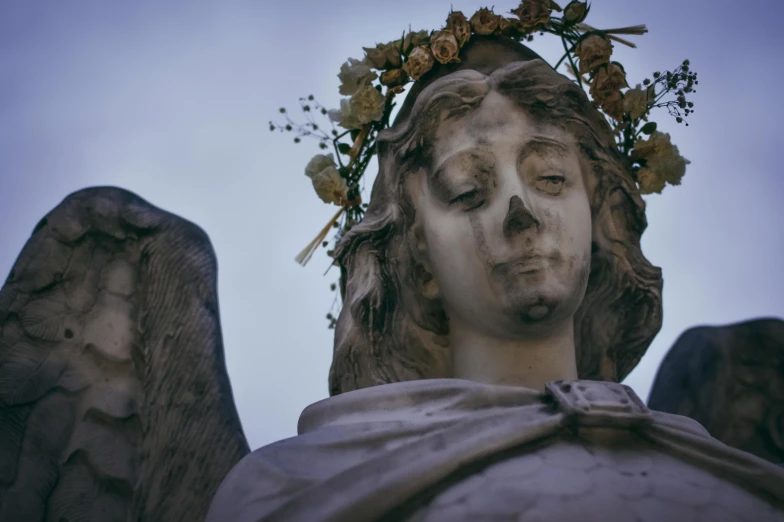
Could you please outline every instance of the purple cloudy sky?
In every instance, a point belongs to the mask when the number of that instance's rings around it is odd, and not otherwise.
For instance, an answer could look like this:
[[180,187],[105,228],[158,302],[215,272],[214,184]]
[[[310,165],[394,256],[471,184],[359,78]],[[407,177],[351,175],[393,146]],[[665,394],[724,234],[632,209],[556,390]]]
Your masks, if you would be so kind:
[[[329,262],[322,250],[304,270],[292,260],[335,211],[318,200],[302,170],[317,148],[312,141],[294,145],[288,135],[269,134],[268,121],[282,104],[293,108],[299,96],[312,94],[330,108],[339,105],[337,71],[347,57],[362,58],[361,47],[397,38],[405,28],[432,29],[442,26],[451,2],[411,0],[280,1],[54,1],[4,0],[0,7],[0,273],[6,275],[37,221],[71,192],[91,185],[117,185],[202,226],[211,237],[219,259],[221,308],[228,367],[241,417],[252,448],[293,434],[301,408],[327,395],[326,378],[333,345],[324,315],[332,303],[331,276],[322,275]],[[600,28],[646,23],[651,33],[637,38],[638,50],[615,47],[632,83],[689,58],[700,79],[692,125],[686,128],[660,115],[660,130],[669,132],[690,164],[683,185],[647,198],[649,227],[643,238],[643,252],[664,271],[664,326],[642,362],[626,381],[645,399],[662,356],[684,329],[699,324],[721,324],[755,317],[784,315],[782,153],[782,7],[778,1],[595,0],[589,23]],[[547,59],[558,59],[560,42],[544,36],[531,46]],[[483,4],[454,0],[453,7],[470,15]],[[497,13],[517,6],[512,1],[495,5]]]

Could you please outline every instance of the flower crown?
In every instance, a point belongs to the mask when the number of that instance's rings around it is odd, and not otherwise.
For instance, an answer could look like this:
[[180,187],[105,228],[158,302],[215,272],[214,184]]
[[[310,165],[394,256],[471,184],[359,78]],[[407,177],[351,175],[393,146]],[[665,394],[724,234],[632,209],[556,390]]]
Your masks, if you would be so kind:
[[[270,122],[270,131],[296,132],[294,140],[298,144],[303,136],[317,138],[321,149],[332,149],[334,153],[315,155],[305,168],[305,174],[311,179],[317,195],[326,203],[334,203],[340,207],[337,213],[295,260],[304,265],[320,244],[327,248],[331,243],[325,239],[331,229],[336,228],[333,245],[354,225],[361,220],[367,205],[362,203],[360,193],[364,174],[375,153],[378,133],[389,126],[395,97],[403,92],[406,84],[417,81],[438,63],[445,64],[459,62],[459,50],[475,35],[501,34],[520,41],[532,41],[535,33],[552,34],[561,39],[565,52],[553,69],[565,64],[567,71],[579,86],[587,89],[595,107],[604,114],[613,129],[619,151],[630,159],[634,178],[643,194],[660,193],[666,184],[679,185],[689,161],[682,157],[668,134],[657,131],[657,123],[648,119],[653,109],[664,108],[681,124],[693,110],[693,102],[686,99],[698,81],[687,60],[672,71],[657,72],[630,89],[623,66],[612,58],[613,42],[637,47],[617,35],[642,35],[648,31],[644,25],[615,29],[598,30],[584,23],[591,7],[586,1],[571,1],[564,9],[551,0],[524,0],[509,16],[501,16],[486,8],[479,9],[469,20],[461,11],[451,11],[442,30],[405,32],[400,39],[365,49],[364,60],[350,58],[341,67],[339,93],[344,96],[338,110],[328,110],[315,101],[313,95],[300,99],[300,106],[307,120],[304,124],[294,123],[285,107],[280,109],[287,122],[282,124]],[[318,112],[329,117],[328,131],[315,122],[313,115]],[[334,317],[327,316],[334,326]]]

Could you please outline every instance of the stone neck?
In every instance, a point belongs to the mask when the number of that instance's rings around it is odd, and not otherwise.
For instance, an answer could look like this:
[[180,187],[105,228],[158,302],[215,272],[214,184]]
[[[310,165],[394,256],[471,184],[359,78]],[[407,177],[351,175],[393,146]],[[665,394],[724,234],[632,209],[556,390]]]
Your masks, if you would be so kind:
[[451,325],[450,342],[452,357],[452,377],[486,384],[519,386],[542,391],[547,382],[558,380],[574,380],[578,379],[575,353],[573,321],[569,322],[552,335],[534,339],[500,339],[462,328],[458,325]]

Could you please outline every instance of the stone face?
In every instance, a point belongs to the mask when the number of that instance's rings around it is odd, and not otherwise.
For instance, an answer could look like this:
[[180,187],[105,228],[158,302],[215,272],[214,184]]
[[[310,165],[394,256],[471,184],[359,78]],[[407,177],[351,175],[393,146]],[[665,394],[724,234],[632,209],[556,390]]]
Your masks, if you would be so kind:
[[784,320],[769,318],[722,326],[705,326],[693,328],[681,335],[661,363],[648,402],[652,409],[691,417],[700,423],[716,438],[724,443],[778,464],[784,464]]

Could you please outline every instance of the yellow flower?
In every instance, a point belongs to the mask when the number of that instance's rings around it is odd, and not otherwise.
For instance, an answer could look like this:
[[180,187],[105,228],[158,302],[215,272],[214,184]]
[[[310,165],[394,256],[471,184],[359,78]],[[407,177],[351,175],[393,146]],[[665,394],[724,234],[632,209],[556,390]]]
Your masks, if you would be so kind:
[[435,61],[434,57],[429,48],[422,46],[414,48],[410,53],[406,62],[403,66],[403,70],[415,81],[420,79],[422,75],[423,75],[432,69]]
[[677,147],[671,143],[669,134],[654,131],[647,140],[640,140],[636,142],[631,154],[631,160],[641,161],[645,164],[637,173],[637,178],[642,194],[660,193],[666,184],[679,185],[685,173],[686,167],[690,162],[681,156]]
[[621,121],[624,113],[624,100],[619,90],[602,99],[601,104],[601,109],[610,117],[617,121]]
[[653,101],[649,96],[651,89],[647,88],[643,89],[639,83],[635,88],[630,90],[625,93],[623,103],[623,112],[627,113],[633,120],[641,118],[647,113],[649,108]]
[[369,64],[377,70],[381,70],[393,68],[400,68],[402,64],[402,60],[400,50],[402,42],[399,39],[385,44],[379,44],[374,48],[362,48],[366,53],[366,59]]
[[490,9],[485,8],[481,8],[470,18],[470,25],[475,33],[481,35],[488,35],[493,33],[498,27],[500,17],[492,12]]
[[658,176],[654,170],[650,168],[644,167],[637,172],[637,180],[640,186],[640,190],[641,194],[661,193],[665,187],[666,183],[663,177]]
[[444,64],[458,61],[459,46],[455,35],[447,28],[436,33],[431,36],[431,50],[435,59]]
[[586,73],[608,62],[612,54],[613,46],[609,40],[596,34],[592,34],[581,40],[576,49],[575,52],[580,62],[579,67],[581,73]]
[[332,154],[326,155],[319,154],[313,157],[306,167],[305,173],[312,181],[315,190],[320,199],[326,203],[334,203],[338,205],[344,205],[348,198],[348,187],[344,178],[340,176]]
[[628,86],[626,82],[625,72],[620,64],[613,62],[605,66],[598,69],[590,87],[590,93],[594,100],[601,105],[605,99],[613,95],[618,92],[623,88]]
[[516,15],[520,20],[522,29],[526,32],[549,22],[553,6],[550,0],[523,0],[517,9],[512,10],[512,13]]
[[471,26],[463,13],[459,11],[450,13],[446,22],[446,29],[451,30],[460,45],[461,49],[470,38],[471,34]]

